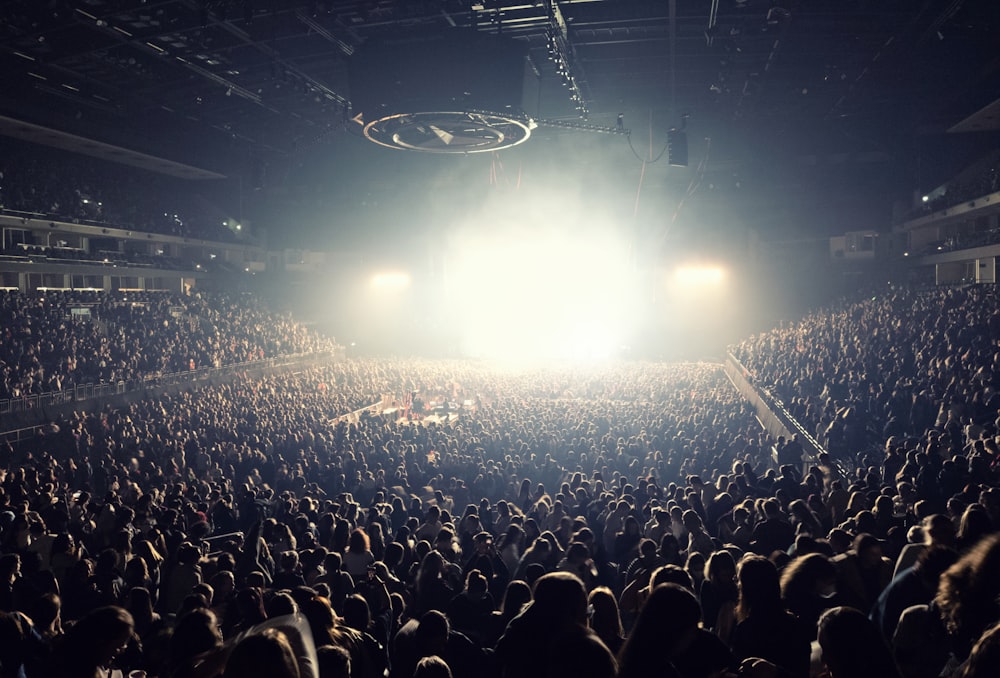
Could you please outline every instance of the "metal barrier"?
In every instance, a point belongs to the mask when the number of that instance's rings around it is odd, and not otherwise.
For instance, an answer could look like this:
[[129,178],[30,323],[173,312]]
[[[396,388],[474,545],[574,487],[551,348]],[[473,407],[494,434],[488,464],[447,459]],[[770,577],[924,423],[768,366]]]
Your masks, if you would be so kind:
[[737,388],[756,408],[758,417],[765,428],[773,435],[777,433],[788,437],[798,435],[806,453],[803,462],[803,472],[811,465],[817,463],[819,454],[827,450],[807,431],[785,406],[781,400],[767,388],[758,384],[755,375],[751,372],[731,353],[727,353],[726,370],[728,376]]
[[326,352],[292,354],[259,360],[236,363],[224,366],[183,371],[128,381],[121,380],[116,382],[78,384],[69,389],[0,400],[0,416],[20,413],[56,405],[61,405],[73,402],[82,402],[110,396],[143,391],[151,388],[177,385],[227,376],[250,369],[265,369],[295,364],[332,357],[334,353]]
[[35,434],[39,427],[37,426],[31,426],[0,432],[0,440],[16,444],[34,437]]

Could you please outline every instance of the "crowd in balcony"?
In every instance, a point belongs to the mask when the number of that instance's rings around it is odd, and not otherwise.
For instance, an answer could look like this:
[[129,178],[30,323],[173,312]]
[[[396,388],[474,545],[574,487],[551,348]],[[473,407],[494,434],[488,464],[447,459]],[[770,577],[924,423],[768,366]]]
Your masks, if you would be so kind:
[[78,265],[96,265],[106,267],[125,267],[152,268],[172,270],[206,270],[207,264],[162,254],[152,255],[140,252],[101,251],[89,252],[80,248],[56,246],[14,244],[0,249],[0,258],[12,261],[26,261],[36,263]]
[[918,208],[909,215],[907,219],[913,219],[961,204],[1000,191],[1000,166],[996,162],[988,164],[972,176],[950,182],[943,193],[922,201]]
[[99,225],[122,229],[227,242],[235,241],[236,237],[218,210],[198,201],[190,187],[179,180],[85,156],[9,139],[0,139],[0,211],[30,218]]
[[[8,291],[0,293],[0,400],[66,390],[82,384],[147,382],[165,374],[232,364],[292,354],[329,351],[334,345],[283,314],[271,312],[252,295],[199,292],[189,295],[162,293],[49,292],[36,294]],[[73,308],[87,312],[74,315]]]

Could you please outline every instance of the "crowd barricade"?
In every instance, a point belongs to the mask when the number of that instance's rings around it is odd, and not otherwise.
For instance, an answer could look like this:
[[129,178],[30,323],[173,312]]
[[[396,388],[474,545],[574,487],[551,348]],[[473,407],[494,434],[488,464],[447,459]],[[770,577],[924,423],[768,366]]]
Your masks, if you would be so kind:
[[335,353],[324,352],[292,354],[257,360],[241,362],[217,367],[207,367],[159,375],[151,375],[144,378],[126,381],[120,380],[114,382],[77,384],[67,389],[0,400],[0,416],[17,414],[41,408],[74,402],[81,403],[110,396],[144,391],[150,388],[190,383],[228,376],[247,370],[266,369],[317,361],[333,357]]
[[[795,435],[799,436],[805,452],[802,463],[802,473],[807,471],[808,467],[817,463],[819,455],[826,451],[822,445],[800,423],[785,406],[781,399],[768,389],[759,385],[754,376],[733,354],[727,353],[725,368],[727,374],[734,385],[741,394],[754,408],[761,425],[774,437],[783,436],[787,439]],[[778,461],[774,457],[773,461],[776,466]]]
[[29,426],[0,432],[0,440],[16,445],[21,442],[31,439],[35,435],[38,428],[37,426]]

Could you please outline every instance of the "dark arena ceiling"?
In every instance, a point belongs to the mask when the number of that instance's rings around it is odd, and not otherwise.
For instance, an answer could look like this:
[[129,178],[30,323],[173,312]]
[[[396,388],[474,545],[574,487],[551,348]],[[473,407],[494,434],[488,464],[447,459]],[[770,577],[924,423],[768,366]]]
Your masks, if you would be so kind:
[[[446,31],[502,35],[517,41],[526,52],[523,100],[516,103],[527,118],[556,123],[616,128],[619,113],[627,126],[642,129],[651,116],[673,127],[685,116],[702,129],[768,130],[809,136],[855,126],[874,134],[897,130],[942,132],[964,120],[971,129],[997,128],[996,119],[967,120],[1000,94],[997,3],[986,0],[578,0],[514,3],[448,0],[6,0],[0,4],[0,111],[5,135],[33,137],[10,120],[27,122],[204,169],[226,172],[232,158],[280,156],[329,136],[361,129],[352,110],[351,61],[366,45],[383,44],[403,62],[426,39]],[[45,143],[74,147],[80,140],[51,137]],[[493,76],[485,65],[480,76],[487,84]]]

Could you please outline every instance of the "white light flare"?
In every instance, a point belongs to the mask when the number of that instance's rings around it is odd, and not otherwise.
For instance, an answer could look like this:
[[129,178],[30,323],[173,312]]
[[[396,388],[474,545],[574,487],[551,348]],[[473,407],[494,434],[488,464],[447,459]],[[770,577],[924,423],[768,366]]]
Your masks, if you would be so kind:
[[611,232],[553,227],[510,226],[455,236],[448,265],[447,282],[451,321],[458,332],[460,347],[465,354],[522,364],[556,360],[587,361],[612,357],[634,328],[639,304],[637,277],[628,264],[628,242]]
[[405,272],[392,271],[373,274],[371,278],[371,285],[374,289],[384,291],[399,291],[409,288],[411,281],[411,276]]

